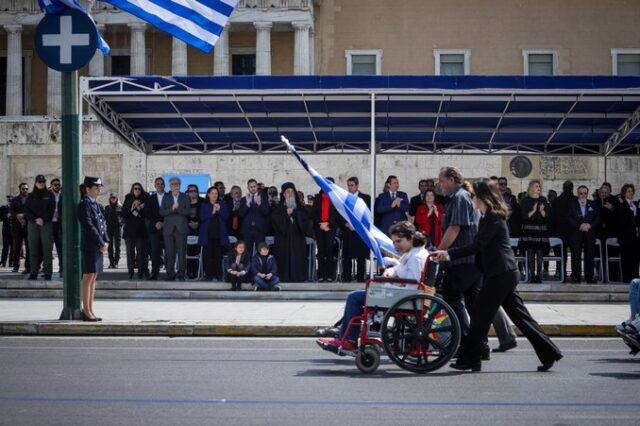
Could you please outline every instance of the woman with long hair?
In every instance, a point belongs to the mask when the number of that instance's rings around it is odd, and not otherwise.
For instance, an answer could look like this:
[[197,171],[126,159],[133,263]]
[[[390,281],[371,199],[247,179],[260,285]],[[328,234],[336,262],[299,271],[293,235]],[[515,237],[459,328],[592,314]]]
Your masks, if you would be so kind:
[[481,364],[483,343],[493,319],[501,305],[509,317],[530,342],[541,362],[538,371],[546,371],[562,358],[561,352],[546,335],[540,326],[531,316],[516,290],[519,280],[519,274],[513,251],[510,245],[508,226],[506,222],[508,208],[496,186],[486,179],[473,183],[473,203],[482,214],[478,232],[471,244],[435,253],[439,261],[448,261],[472,255],[476,256],[476,266],[482,271],[484,282],[471,308],[470,332],[464,337],[458,359],[450,367],[460,370],[481,371]]
[[635,278],[639,278],[640,252],[640,206],[634,201],[635,191],[634,185],[626,183],[622,186],[620,194],[618,198],[619,204],[616,209],[618,222],[618,241],[620,245],[620,252],[622,275],[622,279],[624,283],[629,283]]
[[205,280],[212,281],[217,281],[222,279],[222,258],[229,244],[229,240],[227,228],[228,211],[225,202],[220,199],[219,192],[214,185],[208,189],[205,201],[200,204],[199,213],[200,222],[198,243],[204,248],[203,259],[205,275]]
[[427,189],[424,194],[424,202],[419,205],[416,211],[415,220],[416,226],[421,233],[429,238],[429,244],[437,247],[440,243],[442,238],[442,219],[444,215],[444,206],[441,204],[436,202],[436,192],[432,189]]
[[95,285],[98,273],[103,272],[103,256],[108,250],[109,243],[104,212],[104,208],[97,201],[101,192],[102,184],[99,178],[86,176],[79,189],[81,200],[77,209],[78,218],[81,228],[82,276],[82,297],[83,301],[82,320],[91,322],[102,321],[95,314],[93,307],[95,292]]
[[125,241],[127,252],[127,260],[128,276],[131,280],[134,275],[134,265],[138,268],[137,278],[142,278],[148,274],[147,261],[147,240],[148,236],[145,219],[144,209],[148,196],[144,190],[141,183],[137,182],[131,186],[130,193],[126,195],[122,209],[122,215],[124,224],[123,235]]
[[525,251],[530,271],[529,283],[542,283],[543,261],[544,253],[549,251],[549,232],[548,227],[550,207],[547,199],[541,195],[542,191],[541,182],[538,180],[532,180],[529,184],[527,194],[523,199],[520,205],[523,219],[519,244],[519,248]]

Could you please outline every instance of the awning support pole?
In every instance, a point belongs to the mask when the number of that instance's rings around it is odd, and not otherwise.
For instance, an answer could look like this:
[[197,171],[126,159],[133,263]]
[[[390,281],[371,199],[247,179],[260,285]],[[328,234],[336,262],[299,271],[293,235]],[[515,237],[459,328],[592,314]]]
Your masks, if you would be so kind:
[[[373,219],[375,215],[374,209],[376,196],[375,192],[376,184],[376,136],[375,131],[376,127],[375,114],[376,116],[375,101],[375,93],[371,92],[371,118],[370,141],[370,170],[371,192],[371,203],[370,208],[372,215],[372,221],[371,225],[373,225]],[[372,250],[370,253],[370,278],[373,278],[376,266]]]

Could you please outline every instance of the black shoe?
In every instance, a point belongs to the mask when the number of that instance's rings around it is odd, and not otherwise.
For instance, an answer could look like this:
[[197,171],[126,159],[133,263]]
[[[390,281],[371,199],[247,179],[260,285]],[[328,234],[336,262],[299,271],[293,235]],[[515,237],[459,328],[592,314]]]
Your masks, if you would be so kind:
[[539,372],[543,372],[547,371],[552,368],[555,362],[556,362],[563,358],[564,357],[560,354],[557,359],[551,360],[546,361],[541,365],[537,367],[537,371]]
[[21,272],[24,276],[25,275],[30,273],[30,271],[26,269]]
[[114,269],[114,267],[113,263],[110,263],[108,268],[110,269]]
[[490,359],[490,349],[488,345],[484,345],[482,349],[482,355],[481,357],[482,361],[489,361]]
[[44,281],[51,281],[52,277],[51,275],[44,275]]
[[166,281],[175,281],[176,278],[174,277],[167,277]]
[[102,320],[102,318],[100,317],[95,317],[95,319],[97,322],[101,322]]
[[149,281],[156,281],[158,278],[157,274],[153,274],[151,275],[146,279]]
[[499,345],[499,347],[493,349],[492,352],[497,353],[506,352],[512,349],[517,347],[517,341],[513,341],[505,345]]
[[27,279],[31,281],[37,280],[37,274],[30,274],[28,278]]
[[459,362],[460,361],[456,361],[455,363],[450,364],[450,368],[451,368],[462,371],[470,370],[473,372],[480,372],[481,370],[481,364],[480,362],[471,364]]
[[128,274],[128,278],[129,280],[133,279],[134,273],[135,272],[131,271]]
[[318,329],[316,332],[316,336],[321,337],[339,337],[340,333],[340,331],[338,327],[326,327],[328,328]]
[[579,284],[581,282],[580,278],[578,278],[572,277],[571,279],[571,283],[575,284]]
[[11,272],[13,273],[17,273],[19,272],[19,268],[14,267]]
[[179,278],[178,276],[178,281],[179,281],[183,282],[187,280],[185,278],[184,276],[180,276]]
[[586,279],[586,283],[589,284],[597,284],[597,281],[595,279],[591,278],[592,279]]

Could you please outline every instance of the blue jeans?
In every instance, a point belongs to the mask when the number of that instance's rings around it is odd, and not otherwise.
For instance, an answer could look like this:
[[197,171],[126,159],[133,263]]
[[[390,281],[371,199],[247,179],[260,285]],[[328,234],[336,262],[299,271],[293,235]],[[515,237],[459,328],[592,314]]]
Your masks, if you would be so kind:
[[[350,293],[347,298],[341,326],[340,327],[340,336],[343,336],[347,329],[349,323],[353,317],[362,315],[365,301],[365,290],[357,290]],[[351,327],[348,337],[348,339],[355,342],[358,338],[360,331],[360,326]]]
[[273,286],[274,287],[280,282],[279,277],[274,275],[270,280],[267,280],[256,275],[253,278],[254,283],[258,286],[260,290],[267,291],[273,290]]
[[630,284],[629,289],[629,297],[631,312],[631,319],[634,319],[636,315],[640,314],[640,279],[633,279]]

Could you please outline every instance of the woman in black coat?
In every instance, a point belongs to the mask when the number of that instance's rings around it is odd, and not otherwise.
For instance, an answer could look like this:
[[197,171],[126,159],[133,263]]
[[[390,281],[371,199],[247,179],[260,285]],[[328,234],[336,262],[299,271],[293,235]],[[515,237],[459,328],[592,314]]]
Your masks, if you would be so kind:
[[538,371],[545,371],[551,368],[555,362],[562,358],[561,352],[546,335],[538,324],[531,316],[516,290],[519,280],[519,273],[510,242],[508,228],[506,220],[508,208],[496,187],[487,178],[473,183],[473,202],[482,214],[478,232],[472,244],[436,253],[438,261],[453,260],[475,254],[477,267],[482,271],[484,279],[483,285],[472,306],[470,328],[469,334],[464,338],[458,359],[451,367],[460,370],[480,371],[483,342],[487,335],[492,321],[501,305],[509,317],[531,343],[542,364],[538,367]]
[[127,259],[128,276],[131,280],[134,275],[134,263],[137,264],[138,272],[138,278],[148,275],[147,262],[147,232],[144,211],[145,202],[148,197],[140,183],[133,183],[130,193],[126,195],[122,209],[122,216],[124,224],[123,235],[125,241],[127,252]]
[[620,247],[620,251],[622,274],[622,278],[623,282],[628,283],[639,276],[640,258],[640,206],[634,202],[635,188],[633,184],[625,184],[622,187],[619,199],[619,204],[616,209],[618,233],[618,240]]

